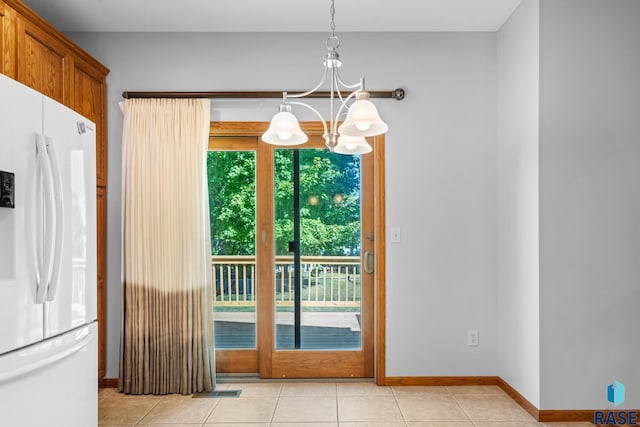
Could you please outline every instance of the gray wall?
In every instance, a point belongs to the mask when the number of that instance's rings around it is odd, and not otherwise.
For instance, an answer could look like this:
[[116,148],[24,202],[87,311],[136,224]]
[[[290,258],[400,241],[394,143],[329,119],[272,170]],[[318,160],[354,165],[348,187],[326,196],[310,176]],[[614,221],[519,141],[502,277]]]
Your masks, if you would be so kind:
[[[345,80],[354,81],[364,74],[369,88],[407,87],[408,95],[406,101],[376,100],[381,114],[391,128],[387,135],[387,227],[402,227],[402,243],[387,244],[387,376],[458,375],[495,375],[497,371],[497,167],[497,140],[496,33],[425,33],[371,34],[351,33],[342,35],[341,56]],[[109,126],[107,377],[117,377],[120,303],[120,157],[122,122],[117,103],[123,90],[273,90],[284,88],[310,88],[320,79],[326,34],[130,34],[82,33],[69,36],[112,70],[108,78]],[[214,103],[213,120],[268,120],[276,109],[271,104],[258,102]],[[466,347],[466,329],[480,330],[480,347]]]
[[498,32],[498,256],[499,355],[500,367],[499,375],[538,408],[540,404],[540,388],[539,291],[539,187],[539,131],[539,0],[524,0]]
[[640,51],[640,0],[541,0],[540,83],[540,264],[541,406],[545,409],[607,408],[606,387],[616,379],[627,385],[627,400],[621,407],[640,408],[640,341],[637,334],[640,321],[640,159]]
[[[370,88],[407,87],[406,101],[378,100],[376,104],[391,129],[387,135],[387,227],[402,227],[402,243],[387,243],[387,376],[461,375],[501,375],[541,409],[573,409],[606,407],[606,386],[616,379],[628,385],[626,407],[640,406],[640,346],[637,336],[640,295],[640,168],[636,165],[640,154],[640,92],[639,75],[640,2],[633,0],[540,0],[526,0],[499,33],[463,33],[343,34],[343,70],[347,81],[365,75]],[[117,106],[122,90],[272,90],[282,88],[310,88],[319,79],[325,34],[90,34],[71,34],[78,43],[112,69],[108,81],[109,110],[108,277],[108,378],[117,376],[120,299],[120,155],[121,115]],[[214,102],[213,120],[268,120],[276,109],[272,101]],[[480,347],[466,347],[466,329],[480,330]]]
[[640,86],[637,80],[640,58],[636,40],[640,39],[640,2],[624,0],[609,1],[555,0],[525,0],[498,33],[498,221],[499,333],[500,375],[541,409],[589,409],[610,407],[606,399],[606,387],[616,379],[627,385],[627,398],[622,408],[638,408],[640,396],[636,391],[640,386],[640,347],[636,330],[639,320],[640,287],[638,282],[640,247],[640,181],[638,132],[640,127]]
[[[343,70],[347,81],[365,75],[370,88],[407,87],[406,101],[378,100],[376,104],[391,128],[387,136],[387,227],[402,227],[402,243],[387,243],[387,376],[455,375],[501,375],[541,409],[606,408],[606,386],[616,379],[627,385],[626,408],[640,406],[640,347],[636,329],[640,322],[640,261],[640,143],[640,49],[640,2],[635,0],[540,0],[525,0],[499,33],[463,33],[343,34]],[[310,88],[320,76],[325,34],[101,34],[74,34],[70,36],[110,68],[109,87],[108,378],[117,376],[120,299],[120,155],[121,115],[117,107],[122,90],[272,90],[282,88]],[[214,102],[213,120],[268,120],[276,109],[271,101]],[[466,329],[480,330],[480,347],[466,347]]]

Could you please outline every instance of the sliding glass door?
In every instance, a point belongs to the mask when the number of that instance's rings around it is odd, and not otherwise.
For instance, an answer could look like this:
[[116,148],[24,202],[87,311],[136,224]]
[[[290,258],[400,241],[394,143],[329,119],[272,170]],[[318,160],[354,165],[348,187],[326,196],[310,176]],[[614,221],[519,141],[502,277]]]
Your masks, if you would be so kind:
[[274,153],[275,219],[275,299],[276,349],[292,349],[361,350],[361,248],[360,157],[331,154],[327,149],[276,149]]
[[320,136],[312,136],[307,144],[296,148],[274,147],[260,141],[258,136],[212,137],[209,158],[209,189],[211,202],[212,268],[216,290],[216,298],[214,311],[219,372],[258,372],[262,378],[331,377],[373,377],[373,224],[373,155],[348,156],[329,153]]
[[255,239],[256,235],[256,154],[254,150],[209,150],[208,157],[208,171],[210,199],[210,217],[212,249],[212,276],[215,289],[214,314],[215,326],[215,345],[217,349],[256,349],[256,300],[257,296],[255,263],[256,257]]

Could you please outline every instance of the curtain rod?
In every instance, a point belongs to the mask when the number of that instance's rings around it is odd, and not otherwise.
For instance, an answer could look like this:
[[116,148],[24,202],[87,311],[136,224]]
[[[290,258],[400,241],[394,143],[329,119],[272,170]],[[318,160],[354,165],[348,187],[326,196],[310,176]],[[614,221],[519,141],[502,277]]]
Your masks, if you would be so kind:
[[[146,92],[124,91],[121,96],[126,99],[143,98],[226,98],[231,99],[238,98],[251,99],[274,98],[282,98],[283,91],[240,91],[218,92]],[[399,101],[404,99],[405,95],[405,90],[401,87],[390,91],[368,91],[371,98],[388,98],[395,99]],[[314,92],[304,98],[330,98],[330,92],[326,91],[322,92]],[[305,92],[303,91],[286,91],[291,94]]]

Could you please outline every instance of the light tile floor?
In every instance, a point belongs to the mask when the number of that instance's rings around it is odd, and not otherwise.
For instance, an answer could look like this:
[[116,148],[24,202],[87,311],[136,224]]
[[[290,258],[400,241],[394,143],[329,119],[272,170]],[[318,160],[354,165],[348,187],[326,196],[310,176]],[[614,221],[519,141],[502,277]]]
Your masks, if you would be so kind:
[[209,398],[195,398],[179,395],[157,396],[131,396],[120,394],[114,389],[101,389],[99,395],[99,426],[106,427],[142,425],[160,427],[212,426],[221,427],[299,427],[387,427],[532,427],[536,426],[575,427],[594,426],[589,423],[539,423],[496,386],[420,387],[379,387],[371,383],[343,382],[256,382],[255,383],[219,384],[216,389],[242,389],[241,397]]

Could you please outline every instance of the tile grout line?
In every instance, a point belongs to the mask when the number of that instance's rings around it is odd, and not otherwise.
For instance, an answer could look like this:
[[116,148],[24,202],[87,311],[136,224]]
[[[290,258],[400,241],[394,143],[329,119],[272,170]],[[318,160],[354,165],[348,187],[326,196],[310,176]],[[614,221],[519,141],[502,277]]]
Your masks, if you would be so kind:
[[473,426],[477,427],[477,425],[476,421],[472,420],[471,416],[466,412],[458,400],[456,396],[452,391],[451,386],[445,386],[446,389],[449,395],[454,401],[458,407]]
[[140,423],[145,417],[149,415],[152,410],[157,407],[160,403],[166,396],[167,395],[164,395],[140,418],[134,423],[134,427],[136,425],[140,425]]
[[465,411],[463,407],[458,400],[456,395],[452,394],[448,386],[447,389],[457,406],[472,424],[477,427],[476,421],[472,419],[470,415]]
[[207,423],[207,421],[219,404],[220,404],[221,398],[218,398],[208,413],[206,414],[202,423],[201,426],[202,427]]
[[[222,398],[218,398],[217,400],[211,409],[205,417],[201,427],[204,427],[207,423],[208,419],[210,418],[214,411],[220,403]],[[227,390],[229,389],[229,385],[225,383],[225,388],[220,390]],[[222,383],[216,382],[215,386],[216,385],[220,385]],[[215,391],[215,387],[214,385],[214,389]]]
[[336,425],[339,427],[340,425],[339,408],[338,385],[339,384],[335,383],[335,396],[336,416]]
[[281,383],[279,389],[275,405],[269,421],[268,424],[270,426],[273,424],[275,415],[276,412],[280,403],[280,400],[283,394],[284,389],[284,385],[285,384]]
[[405,426],[408,426],[408,421],[407,421],[400,405],[397,398],[398,397],[395,392],[395,391],[392,386],[391,390],[392,394],[392,395],[396,404],[396,405],[398,408]]
[[[491,398],[501,398],[504,396],[498,393],[494,394],[474,393],[470,393],[464,394],[455,395],[453,396],[456,402],[461,409],[473,424],[473,425],[477,427],[479,423],[506,423],[531,422],[518,419],[493,419],[473,420],[470,416],[464,409],[460,403],[459,398],[474,396],[485,396]],[[526,413],[510,396],[504,395],[509,401],[514,403],[517,407]],[[540,427],[545,427],[545,424],[540,423],[534,419],[532,422],[538,422]]]

